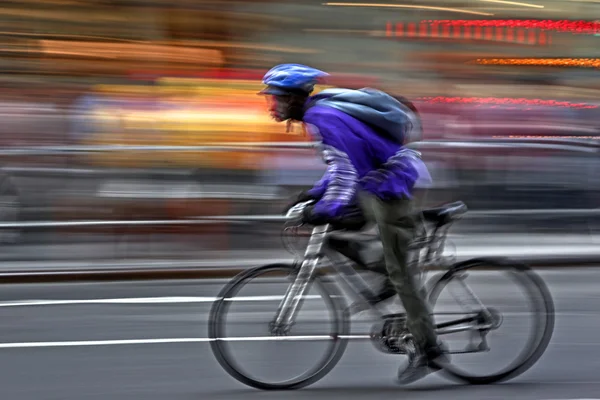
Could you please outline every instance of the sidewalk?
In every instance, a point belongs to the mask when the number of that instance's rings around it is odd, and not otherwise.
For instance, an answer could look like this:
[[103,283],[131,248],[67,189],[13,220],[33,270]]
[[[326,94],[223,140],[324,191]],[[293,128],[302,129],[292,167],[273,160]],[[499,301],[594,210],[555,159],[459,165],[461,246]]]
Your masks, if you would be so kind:
[[[282,248],[270,250],[253,250],[211,251],[191,250],[183,252],[179,248],[175,257],[166,257],[167,254],[148,254],[144,257],[140,256],[124,258],[106,257],[92,257],[85,259],[56,258],[47,260],[32,259],[34,254],[30,254],[30,260],[3,261],[0,265],[0,282],[5,282],[38,278],[49,279],[83,279],[102,276],[107,279],[123,277],[127,279],[159,277],[198,277],[229,276],[246,268],[264,264],[293,261],[293,256]],[[455,256],[457,261],[478,257],[509,257],[529,263],[533,266],[549,266],[562,267],[600,264],[600,236],[578,235],[516,235],[508,235],[450,236],[446,248],[446,254]],[[59,245],[60,249],[55,248],[55,257],[61,252],[65,256],[69,245]],[[101,251],[101,243],[95,251]]]

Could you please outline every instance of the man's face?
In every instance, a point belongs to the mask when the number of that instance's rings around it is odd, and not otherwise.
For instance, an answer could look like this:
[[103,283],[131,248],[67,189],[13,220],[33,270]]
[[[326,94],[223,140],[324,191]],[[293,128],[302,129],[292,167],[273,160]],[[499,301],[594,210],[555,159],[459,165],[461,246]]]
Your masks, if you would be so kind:
[[274,120],[278,122],[282,122],[290,118],[289,111],[289,96],[282,96],[268,95],[267,98],[268,110],[271,116]]

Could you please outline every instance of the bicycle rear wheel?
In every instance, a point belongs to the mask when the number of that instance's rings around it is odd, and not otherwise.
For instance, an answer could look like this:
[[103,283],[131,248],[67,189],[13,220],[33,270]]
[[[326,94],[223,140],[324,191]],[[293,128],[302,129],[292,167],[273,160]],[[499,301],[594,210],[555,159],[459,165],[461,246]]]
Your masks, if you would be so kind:
[[[442,372],[448,377],[472,384],[487,384],[509,380],[523,373],[533,366],[544,353],[552,337],[555,321],[553,300],[543,280],[526,265],[509,260],[497,259],[475,259],[456,264],[439,279],[432,288],[429,298],[438,327],[443,326],[447,331],[453,329],[445,320],[449,319],[453,321],[472,319],[469,323],[481,328],[465,332],[443,333],[440,337],[449,346],[452,364]],[[514,358],[512,354],[519,346],[516,340],[504,337],[496,332],[502,327],[516,337],[529,335],[521,351]],[[501,351],[492,359],[488,354],[485,362],[479,361],[475,358],[495,350]],[[463,348],[454,345],[466,334],[470,335],[468,344]],[[479,298],[481,293],[502,305],[497,308],[490,307],[490,302]],[[496,272],[509,278],[507,283],[500,283],[492,278]],[[464,295],[457,295],[449,289],[456,283]],[[495,363],[504,364],[503,359],[511,360],[497,369],[489,367]],[[516,289],[522,290],[525,300],[519,300]],[[466,277],[475,279],[473,289],[466,281]],[[531,312],[525,313],[520,309],[525,304],[529,306]],[[477,286],[485,289],[478,294]],[[458,307],[454,306],[454,301],[458,302]],[[471,368],[476,372],[468,372]],[[507,311],[501,312],[500,307]],[[443,291],[448,288],[448,293]]]
[[[323,378],[338,362],[346,349],[350,327],[349,316],[343,305],[343,298],[334,285],[327,282],[320,276],[315,276],[292,327],[290,332],[283,336],[277,336],[271,333],[269,324],[275,317],[278,306],[296,277],[297,271],[292,265],[282,264],[274,264],[259,267],[243,272],[236,277],[221,290],[211,309],[209,319],[209,337],[212,351],[219,363],[229,375],[245,385],[264,390],[298,389],[314,383]],[[251,350],[257,352],[246,368],[238,358],[249,355]],[[274,367],[274,375],[281,375],[276,379],[265,378],[263,370]],[[313,357],[308,351],[323,347],[322,357]],[[236,350],[234,346],[241,343],[252,346],[250,350]],[[249,309],[243,311],[239,310],[231,311],[233,305],[243,305]],[[307,369],[297,368],[304,359],[311,365]],[[250,337],[248,332],[258,327],[258,337]],[[328,327],[326,332],[314,332],[315,328],[320,329],[324,324]],[[283,357],[281,361],[277,362],[266,361],[279,356]],[[240,290],[249,290],[246,295],[238,296]],[[301,345],[310,346],[307,352],[300,349]],[[233,320],[233,329],[227,326],[228,320]],[[324,323],[326,318],[330,320],[329,324]],[[236,335],[228,338],[227,333]],[[291,371],[298,369],[302,372]],[[269,345],[275,348],[268,349]]]

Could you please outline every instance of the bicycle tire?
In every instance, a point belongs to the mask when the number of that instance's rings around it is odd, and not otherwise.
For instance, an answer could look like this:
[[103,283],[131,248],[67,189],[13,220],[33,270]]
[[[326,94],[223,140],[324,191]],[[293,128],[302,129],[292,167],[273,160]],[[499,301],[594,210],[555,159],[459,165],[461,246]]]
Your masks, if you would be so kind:
[[334,336],[333,345],[317,365],[299,378],[280,383],[270,383],[257,380],[247,376],[237,368],[228,355],[227,351],[222,345],[222,341],[218,340],[222,327],[223,319],[227,312],[229,302],[222,301],[223,299],[233,296],[251,279],[263,273],[280,271],[287,274],[295,274],[296,269],[293,265],[277,263],[256,267],[240,273],[221,289],[211,308],[209,316],[209,330],[208,335],[212,352],[220,365],[233,378],[248,386],[263,390],[288,390],[299,389],[311,385],[323,378],[332,370],[342,357],[347,347],[350,328],[350,319],[348,311],[341,300],[341,294],[335,286],[323,284],[322,276],[317,274],[313,279],[313,283],[319,285],[328,308],[333,311],[336,330]]
[[513,367],[499,373],[485,376],[473,376],[462,372],[457,368],[451,365],[440,372],[451,379],[471,384],[482,385],[506,381],[514,378],[522,374],[532,367],[543,355],[549,344],[554,331],[555,318],[554,301],[545,283],[538,274],[533,271],[527,264],[504,258],[478,258],[455,264],[435,282],[429,295],[429,302],[433,308],[438,297],[444,287],[455,275],[468,269],[481,267],[492,268],[513,269],[517,274],[518,278],[522,280],[529,291],[528,296],[539,296],[540,301],[533,300],[536,306],[541,306],[536,315],[545,315],[544,321],[536,330],[536,342],[528,350],[522,360]]

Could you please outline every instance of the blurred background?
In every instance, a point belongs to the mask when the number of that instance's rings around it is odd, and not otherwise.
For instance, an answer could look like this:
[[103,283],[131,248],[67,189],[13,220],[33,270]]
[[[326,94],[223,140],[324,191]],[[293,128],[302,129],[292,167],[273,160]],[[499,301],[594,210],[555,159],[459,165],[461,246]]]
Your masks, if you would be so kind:
[[[474,212],[456,228],[462,233],[600,233],[600,19],[599,0],[536,0],[532,3],[496,0],[458,1],[413,0],[385,3],[328,3],[320,1],[84,0],[5,0],[0,11],[0,143],[0,211],[2,259],[23,260],[154,257],[198,257],[210,250],[212,254],[281,248],[279,222],[187,223],[203,216],[279,216],[292,195],[314,183],[325,170],[313,149],[261,147],[260,151],[214,146],[260,143],[296,143],[309,141],[300,125],[288,133],[284,125],[270,121],[263,98],[256,96],[263,73],[277,63],[292,62],[308,64],[332,73],[323,87],[375,87],[412,100],[423,120],[423,154],[435,180],[426,197],[427,206],[462,199]],[[155,221],[168,221],[162,224],[62,224],[71,221]],[[210,146],[215,148],[183,151],[165,150],[165,146]],[[157,146],[150,150],[115,150],[105,146]]]
[[[400,362],[396,356],[385,357],[369,343],[354,342],[337,369],[318,388],[285,393],[285,399],[365,398],[396,399],[407,393],[411,399],[438,399],[443,388],[447,398],[522,400],[592,398],[600,393],[598,324],[598,268],[577,268],[573,265],[600,266],[600,0],[390,0],[339,2],[308,0],[1,0],[0,19],[0,284],[0,312],[1,400],[78,399],[263,399],[266,395],[237,386],[215,362],[207,338],[209,310],[226,280],[216,279],[251,266],[292,260],[282,241],[282,213],[291,198],[320,178],[325,168],[301,125],[287,128],[270,120],[264,97],[257,96],[264,73],[278,63],[304,63],[332,74],[318,89],[376,87],[414,102],[424,127],[412,144],[420,149],[434,180],[420,206],[463,200],[471,211],[451,229],[447,249],[459,259],[498,255],[525,260],[540,268],[556,303],[557,322],[550,349],[523,380],[495,386],[465,386],[430,380],[420,389],[403,392],[392,382]],[[493,355],[466,356],[468,367],[487,371],[519,351],[531,331],[525,313],[539,311],[504,281],[473,272],[475,292],[506,316],[501,333],[489,335]],[[232,335],[267,335],[265,299],[273,303],[284,287],[267,283],[239,293],[247,296],[231,314]],[[238,352],[256,374],[274,369],[283,375],[314,356],[297,342],[276,341],[274,354],[286,357],[272,363],[262,342],[253,341],[251,351]],[[306,326],[326,308],[310,303]],[[352,321],[353,328],[371,330],[369,321]]]

